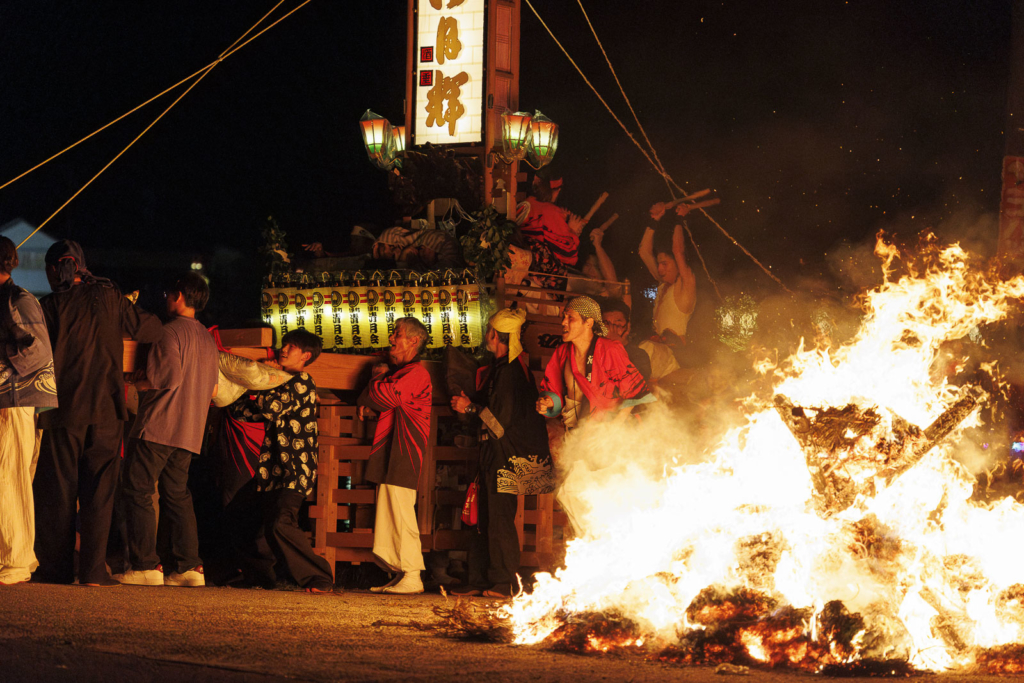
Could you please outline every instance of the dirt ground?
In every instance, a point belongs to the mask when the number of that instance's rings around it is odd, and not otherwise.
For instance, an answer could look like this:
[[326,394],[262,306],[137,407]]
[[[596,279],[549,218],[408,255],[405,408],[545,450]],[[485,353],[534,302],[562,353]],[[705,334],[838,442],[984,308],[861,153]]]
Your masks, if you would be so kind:
[[[680,668],[666,664],[607,656],[578,656],[529,647],[463,642],[398,624],[434,621],[431,608],[445,601],[441,595],[385,596],[356,591],[317,596],[297,592],[215,588],[116,587],[103,589],[34,584],[0,587],[0,681],[66,681],[106,683],[304,680],[329,681],[623,681],[795,681],[806,674],[753,672],[748,676],[717,676],[708,668]],[[967,678],[946,675],[904,680],[959,681]],[[1006,681],[1010,678],[972,677],[976,681]]]

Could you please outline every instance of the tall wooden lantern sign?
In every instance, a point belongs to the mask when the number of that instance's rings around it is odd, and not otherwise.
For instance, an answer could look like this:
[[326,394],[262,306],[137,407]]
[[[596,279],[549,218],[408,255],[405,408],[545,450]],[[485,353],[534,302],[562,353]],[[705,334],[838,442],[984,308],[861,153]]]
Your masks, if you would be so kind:
[[411,124],[408,134],[411,147],[426,144],[449,146],[459,155],[480,156],[484,170],[484,201],[490,202],[498,179],[504,180],[506,187],[514,196],[516,165],[500,163],[493,153],[501,148],[501,114],[507,109],[518,110],[520,0],[409,0],[408,11],[406,122]]

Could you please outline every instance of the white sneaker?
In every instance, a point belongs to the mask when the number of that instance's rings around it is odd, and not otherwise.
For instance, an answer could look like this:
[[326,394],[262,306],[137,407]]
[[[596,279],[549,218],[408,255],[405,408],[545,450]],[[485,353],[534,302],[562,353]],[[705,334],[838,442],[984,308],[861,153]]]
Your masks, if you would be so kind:
[[389,582],[383,585],[371,587],[370,591],[374,593],[383,593],[388,588],[394,586],[402,579],[403,575],[402,573],[398,573],[393,576]]
[[397,583],[383,588],[383,592],[389,594],[410,595],[424,593],[424,588],[419,571],[414,571],[410,572],[405,572]]
[[190,570],[183,573],[174,572],[167,576],[163,581],[163,585],[169,586],[186,587],[201,587],[205,586],[205,578],[203,574],[195,570]]
[[160,570],[155,569],[151,570],[130,570],[120,574],[116,574],[112,577],[122,584],[131,585],[154,586],[160,586],[164,585],[164,575]]

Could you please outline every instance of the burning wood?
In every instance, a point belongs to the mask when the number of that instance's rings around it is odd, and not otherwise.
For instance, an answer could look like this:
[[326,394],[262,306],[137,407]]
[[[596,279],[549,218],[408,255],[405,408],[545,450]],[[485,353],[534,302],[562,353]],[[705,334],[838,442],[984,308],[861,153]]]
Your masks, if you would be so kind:
[[995,647],[984,650],[977,655],[975,668],[978,673],[997,674],[1024,674],[1024,644],[1010,644]]
[[827,516],[848,509],[860,494],[870,497],[875,494],[875,478],[880,477],[890,482],[911,468],[961,424],[987,395],[979,388],[971,386],[963,390],[961,397],[926,428],[922,430],[896,414],[892,414],[888,427],[877,410],[851,404],[841,408],[812,408],[797,406],[787,397],[781,394],[775,397],[776,410],[802,447],[815,488],[815,504],[820,514]]
[[716,586],[711,586],[702,590],[686,609],[686,617],[692,623],[707,626],[733,622],[738,620],[749,622],[770,614],[779,604],[776,600],[767,595],[744,588],[729,590]]
[[843,678],[880,677],[886,678],[895,677],[909,677],[923,673],[905,660],[873,659],[865,659],[845,664],[828,664],[821,669],[820,674],[829,677]]
[[550,644],[553,649],[579,653],[592,652],[630,654],[643,653],[644,638],[641,630],[635,621],[615,612],[584,612],[584,613],[564,615],[564,623],[552,635]]
[[[683,664],[782,667],[837,676],[908,676],[920,670],[1021,673],[1024,643],[1024,506],[1013,499],[1022,466],[989,474],[1013,480],[1011,495],[979,499],[977,482],[954,455],[971,455],[975,448],[934,448],[952,438],[972,438],[963,428],[987,394],[969,385],[951,402],[949,379],[935,375],[940,348],[977,326],[1000,320],[1024,297],[1024,276],[1002,281],[972,267],[960,248],[931,249],[921,265],[903,259],[896,277],[897,249],[880,241],[875,251],[883,258],[884,285],[863,294],[864,322],[849,342],[829,349],[799,349],[776,366],[773,407],[750,402],[745,424],[726,432],[706,461],[691,462],[686,451],[693,435],[652,409],[644,422],[657,428],[619,432],[615,424],[593,424],[565,446],[566,459],[579,464],[565,478],[584,505],[577,521],[582,533],[567,549],[565,565],[553,575],[539,574],[532,590],[501,608],[513,623],[515,644],[575,643],[576,651],[606,650],[592,644],[634,642],[640,636],[659,660]],[[665,455],[655,477],[636,464],[641,454]]]
[[435,606],[432,611],[441,620],[437,628],[444,634],[454,638],[485,642],[512,642],[512,629],[508,619],[501,616],[493,609],[475,604],[468,600],[457,598],[450,608],[446,600],[445,605]]

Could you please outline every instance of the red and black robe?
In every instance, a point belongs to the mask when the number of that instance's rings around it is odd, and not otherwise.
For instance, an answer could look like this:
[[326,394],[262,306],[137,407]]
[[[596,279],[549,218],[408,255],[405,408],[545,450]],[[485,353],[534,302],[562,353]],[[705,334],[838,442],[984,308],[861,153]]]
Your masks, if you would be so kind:
[[399,367],[394,367],[372,379],[358,402],[380,413],[365,476],[368,481],[416,490],[426,450],[429,433],[432,395],[430,375],[420,362],[414,361]]
[[572,375],[585,400],[581,417],[588,415],[596,416],[617,409],[624,400],[640,398],[648,393],[648,388],[642,376],[630,359],[622,343],[595,335],[588,350],[584,369],[577,366],[575,349],[571,342],[564,342],[557,347],[554,354],[547,364],[541,386],[541,392],[551,397],[556,404],[548,416],[553,417],[561,412],[566,395],[565,369],[568,364]]

